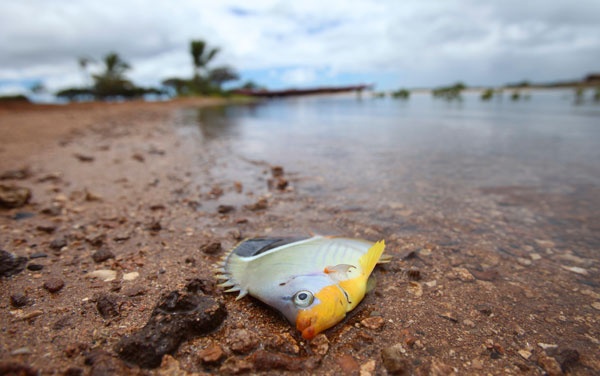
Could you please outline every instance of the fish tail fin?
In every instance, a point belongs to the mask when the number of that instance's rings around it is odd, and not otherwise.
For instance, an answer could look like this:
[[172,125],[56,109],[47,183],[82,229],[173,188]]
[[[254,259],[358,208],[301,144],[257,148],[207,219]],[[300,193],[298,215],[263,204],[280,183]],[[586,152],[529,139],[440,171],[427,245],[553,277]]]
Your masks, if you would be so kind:
[[376,265],[380,259],[384,251],[385,247],[385,241],[381,240],[373,245],[359,260],[360,264],[364,271],[366,275],[370,275]]

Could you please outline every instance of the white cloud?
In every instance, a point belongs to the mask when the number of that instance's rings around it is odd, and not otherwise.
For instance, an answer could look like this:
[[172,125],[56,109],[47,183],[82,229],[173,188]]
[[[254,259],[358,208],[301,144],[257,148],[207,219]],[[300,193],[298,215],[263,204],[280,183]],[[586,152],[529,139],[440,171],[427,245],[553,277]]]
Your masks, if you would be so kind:
[[76,63],[78,56],[100,57],[111,51],[116,51],[134,66],[129,76],[138,84],[153,85],[170,76],[188,76],[192,70],[188,47],[189,40],[201,38],[223,49],[214,64],[228,64],[240,71],[274,70],[280,73],[278,80],[290,83],[315,82],[336,75],[340,77],[356,74],[377,76],[382,74],[397,77],[393,85],[412,86],[438,85],[462,80],[470,84],[497,84],[526,78],[536,81],[579,77],[595,69],[600,58],[600,2],[594,0],[570,1],[533,1],[500,0],[481,2],[473,0],[421,1],[413,0],[293,1],[264,0],[248,2],[240,0],[207,1],[147,2],[139,0],[69,1],[22,0],[0,4],[0,85],[14,79],[42,79],[50,89],[82,83],[82,76]]

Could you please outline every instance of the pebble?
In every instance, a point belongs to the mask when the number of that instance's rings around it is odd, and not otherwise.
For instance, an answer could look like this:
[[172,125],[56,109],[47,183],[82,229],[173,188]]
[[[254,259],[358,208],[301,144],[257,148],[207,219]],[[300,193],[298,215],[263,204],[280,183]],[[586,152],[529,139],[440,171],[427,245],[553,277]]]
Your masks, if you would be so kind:
[[241,354],[246,354],[250,352],[256,348],[259,344],[259,340],[258,336],[254,333],[246,329],[236,329],[231,332],[227,341],[229,347],[233,352]]
[[219,362],[225,354],[222,348],[217,344],[212,344],[207,347],[199,352],[198,356],[203,363],[207,363],[209,364]]
[[532,353],[529,351],[522,349],[523,350],[519,350],[518,352],[521,357],[527,360],[532,356]]
[[63,288],[65,284],[63,280],[59,278],[51,278],[47,280],[46,280],[43,285],[44,288],[51,293],[55,293],[59,291]]
[[408,360],[404,355],[406,351],[401,344],[398,343],[392,346],[385,348],[381,351],[381,355],[384,366],[389,373],[393,375],[410,374],[411,372],[410,364]]
[[213,241],[206,243],[201,246],[200,249],[203,253],[211,255],[216,254],[221,252],[222,248],[222,246],[220,242],[216,241]]
[[25,306],[32,302],[30,302],[30,301],[25,294],[19,293],[15,293],[10,296],[10,301],[11,305],[15,308],[20,308]]
[[132,281],[138,278],[140,274],[138,273],[140,272],[129,272],[131,273],[127,273],[123,274],[123,277],[122,277],[124,281]]
[[268,208],[268,201],[265,197],[263,197],[259,199],[254,203],[249,205],[247,205],[244,207],[249,210],[254,211],[264,210]]
[[21,256],[17,256],[4,250],[0,250],[0,277],[9,277],[18,274],[24,270],[27,262],[27,258]]
[[11,208],[15,208],[24,206],[30,199],[32,194],[30,189],[28,188],[11,185],[0,184],[0,207]]
[[97,270],[89,273],[88,276],[91,278],[97,278],[103,280],[104,282],[108,282],[112,281],[116,279],[117,273],[115,270],[101,269],[102,270]]
[[556,359],[548,356],[544,354],[540,354],[538,357],[537,362],[540,367],[544,369],[548,376],[556,376],[563,375],[562,369],[561,369],[560,365]]
[[112,294],[103,294],[98,296],[96,300],[96,307],[101,316],[105,319],[109,319],[110,318],[119,316],[119,310],[118,297]]
[[475,281],[475,277],[465,268],[460,267],[456,267],[452,269],[454,276],[454,277],[458,279],[463,282],[471,282]]
[[577,274],[584,275],[588,275],[588,271],[585,269],[580,267],[572,266],[568,266],[562,265],[561,267],[566,270],[570,271]]
[[272,373],[274,370],[291,371],[310,371],[320,364],[320,357],[302,357],[292,356],[281,353],[268,351],[260,349],[247,358],[252,361],[253,367],[256,371],[268,371]]
[[235,207],[231,205],[219,205],[217,209],[217,212],[220,214],[226,214],[235,211]]
[[27,265],[27,269],[31,271],[38,271],[43,269],[43,265],[39,264],[31,263]]
[[360,366],[360,376],[370,376],[374,374],[376,366],[376,364],[375,360],[371,359],[365,363]]
[[94,253],[92,254],[92,258],[96,263],[100,263],[107,260],[111,258],[115,258],[115,257],[114,253],[109,250],[105,248],[101,248]]
[[312,351],[317,355],[322,356],[326,355],[329,349],[330,344],[328,338],[322,333],[314,337],[310,342],[310,346]]
[[352,374],[359,370],[360,366],[360,365],[352,356],[348,354],[344,354],[337,359],[336,362],[339,366],[341,369],[343,374],[348,375]]
[[383,317],[379,316],[373,316],[364,319],[360,322],[362,326],[368,329],[376,330],[382,328],[385,323],[385,321]]
[[596,302],[595,302],[591,304],[592,307],[597,310],[600,310],[600,301]]
[[52,240],[49,245],[49,248],[55,250],[59,250],[68,245],[67,241],[65,237],[59,237]]

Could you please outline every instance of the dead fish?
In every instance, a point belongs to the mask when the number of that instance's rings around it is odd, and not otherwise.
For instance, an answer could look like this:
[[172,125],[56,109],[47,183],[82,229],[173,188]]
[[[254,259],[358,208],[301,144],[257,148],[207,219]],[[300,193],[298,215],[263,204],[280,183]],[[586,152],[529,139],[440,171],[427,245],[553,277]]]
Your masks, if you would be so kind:
[[371,273],[383,254],[385,244],[383,240],[375,243],[360,239],[315,236],[308,238],[260,238],[247,240],[241,243],[223,258],[217,268],[217,278],[225,281],[218,286],[229,288],[225,292],[239,292],[238,299],[251,295],[279,311],[302,333],[303,338],[308,339],[340,322],[363,298],[367,290],[367,282]]

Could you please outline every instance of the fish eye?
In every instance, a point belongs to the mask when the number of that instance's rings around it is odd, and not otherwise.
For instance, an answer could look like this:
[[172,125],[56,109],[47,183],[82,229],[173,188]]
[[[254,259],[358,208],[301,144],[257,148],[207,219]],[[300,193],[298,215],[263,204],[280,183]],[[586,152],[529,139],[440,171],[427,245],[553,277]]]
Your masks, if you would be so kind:
[[293,296],[293,301],[296,306],[303,308],[307,307],[311,305],[314,299],[314,298],[313,294],[309,291],[305,290],[302,290],[298,292]]

